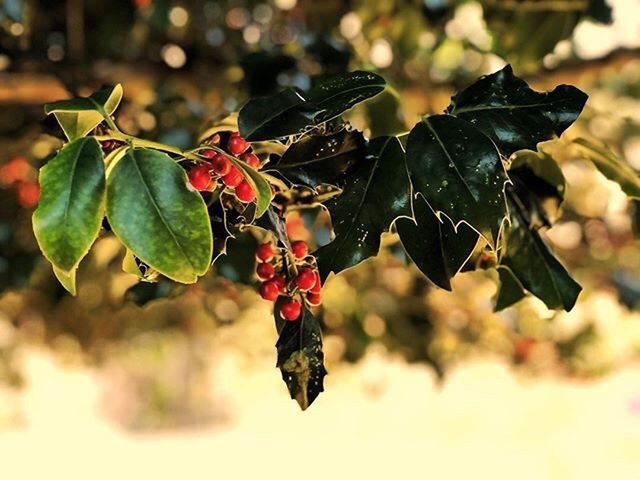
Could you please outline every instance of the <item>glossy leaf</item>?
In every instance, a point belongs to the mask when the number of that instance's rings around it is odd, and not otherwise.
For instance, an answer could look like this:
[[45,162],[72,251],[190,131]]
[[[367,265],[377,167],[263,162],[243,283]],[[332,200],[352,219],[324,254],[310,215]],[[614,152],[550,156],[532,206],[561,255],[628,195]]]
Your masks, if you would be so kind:
[[628,196],[635,199],[640,199],[640,178],[635,170],[622,160],[618,158],[609,150],[605,147],[594,143],[582,138],[573,140],[573,144],[580,156],[593,162],[596,167],[605,177],[619,184],[624,193]]
[[39,180],[42,192],[38,207],[33,214],[33,225],[35,236],[44,255],[58,270],[68,273],[75,268],[87,253],[99,232],[105,208],[105,171],[102,151],[98,142],[92,138],[82,138],[74,141],[63,147],[56,156],[41,169]]
[[382,77],[371,72],[355,71],[342,74],[331,78],[316,85],[309,91],[307,96],[310,102],[316,106],[320,112],[314,117],[315,123],[322,123],[337,117],[357,104],[379,94],[385,89],[386,83]]
[[321,184],[336,184],[341,177],[353,167],[365,160],[367,153],[364,137],[361,132],[343,130],[327,135],[310,135],[291,145],[273,167],[293,183],[314,188]]
[[287,89],[279,93],[271,96],[252,99],[240,110],[238,120],[240,134],[246,139],[250,141],[269,140],[281,137],[297,134],[314,123],[314,117],[319,112],[318,108],[308,103],[305,97],[299,92],[293,89]]
[[413,201],[413,209],[415,220],[407,218],[399,218],[396,222],[396,227],[403,246],[408,255],[418,268],[427,278],[440,287],[447,290],[451,290],[450,280],[462,267],[471,255],[478,240],[478,234],[466,224],[461,224],[456,232],[453,225],[449,219],[443,218],[439,220],[429,206],[421,196]]
[[107,216],[112,229],[118,237],[139,259],[165,276],[182,283],[192,283],[207,271],[211,262],[212,250],[212,234],[206,207],[200,194],[189,188],[185,172],[166,154],[147,149],[136,149],[130,151],[119,160],[110,173],[107,184]]
[[485,237],[492,245],[498,239],[503,220],[507,213],[503,190],[506,178],[499,154],[491,140],[485,135],[466,122],[450,115],[436,115],[425,118],[410,131],[407,147],[407,164],[414,192],[423,195],[435,212],[443,212],[456,226],[465,222]]
[[317,250],[315,254],[318,261],[319,271],[324,280],[332,271],[337,273],[355,265],[369,257],[376,255],[380,246],[380,237],[383,232],[388,230],[393,220],[403,215],[410,215],[409,202],[409,182],[405,168],[405,155],[399,141],[393,137],[381,137],[371,142],[375,156],[352,174],[342,193],[326,202],[326,206],[331,216],[335,237],[333,241]]
[[540,152],[522,151],[516,153],[508,173],[512,183],[506,188],[516,196],[523,210],[526,214],[526,220],[528,225],[537,227],[544,226],[550,227],[557,216],[560,205],[564,199],[565,181],[563,174],[556,162],[549,155]]
[[529,228],[520,209],[517,204],[512,202],[511,207],[513,211],[511,225],[506,231],[504,253],[500,263],[509,268],[524,288],[540,299],[551,309],[563,308],[567,311],[572,309],[581,290],[580,285],[576,283],[559,261],[555,257],[541,237],[536,229]]
[[[322,333],[318,322],[311,312],[304,306],[300,319],[296,321],[277,321],[279,328],[279,337],[276,344],[277,352],[277,365],[288,388],[291,398],[296,400],[303,411],[307,409],[324,389],[323,381],[327,372],[324,365],[324,355],[322,349]],[[280,319],[279,307],[281,303],[282,297],[276,304],[274,311],[275,319]]]
[[271,96],[252,99],[240,110],[238,120],[239,129],[242,136],[250,141],[268,140],[298,134],[311,126],[320,124],[337,117],[357,104],[378,94],[384,90],[385,82],[383,78],[370,72],[356,71],[333,77],[313,87],[307,94],[290,88]]
[[498,293],[497,291],[495,302],[495,311],[501,311],[511,306],[526,297],[526,292],[516,277],[510,269],[504,265],[500,265],[497,269],[499,280]]
[[508,156],[517,150],[526,149],[535,150],[538,143],[559,136],[577,119],[587,100],[587,95],[575,87],[567,85],[560,85],[550,92],[541,93],[533,90],[522,80],[514,75],[511,66],[507,65],[502,70],[482,78],[453,97],[446,112],[468,121],[481,130],[493,140],[504,155]]
[[73,140],[78,138],[83,137],[87,134],[103,121],[105,117],[113,114],[122,99],[123,93],[122,86],[119,84],[113,87],[107,87],[95,93],[88,97],[84,97],[60,101],[45,105],[45,114],[53,113],[56,117],[59,123],[69,140]]

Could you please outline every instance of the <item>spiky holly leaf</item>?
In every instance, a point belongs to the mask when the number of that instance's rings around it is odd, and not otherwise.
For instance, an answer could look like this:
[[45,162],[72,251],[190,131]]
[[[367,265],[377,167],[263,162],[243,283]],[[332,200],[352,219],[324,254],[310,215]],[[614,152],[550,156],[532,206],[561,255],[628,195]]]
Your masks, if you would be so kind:
[[495,299],[495,312],[500,311],[513,305],[522,299],[526,296],[526,292],[516,277],[510,269],[504,265],[499,265],[497,269],[499,281],[498,290]]
[[339,272],[355,265],[368,258],[377,254],[380,246],[380,237],[383,232],[388,230],[392,222],[400,216],[410,215],[409,200],[409,183],[405,166],[405,154],[399,141],[394,137],[379,137],[371,142],[373,157],[367,162],[361,165],[351,176],[342,193],[326,202],[325,204],[331,216],[335,237],[332,242],[320,248],[315,252],[321,277],[325,279],[331,272]]
[[517,201],[511,199],[510,206],[512,211],[511,224],[505,233],[505,246],[500,263],[510,269],[513,274],[524,288],[540,299],[551,309],[563,308],[567,311],[572,309],[582,288],[570,275],[553,254],[541,237],[537,229],[529,227],[526,213]]
[[107,217],[114,233],[133,254],[145,263],[167,277],[182,283],[193,283],[209,269],[212,255],[212,232],[206,207],[201,195],[189,187],[186,173],[166,154],[147,149],[134,149],[128,151],[110,171],[107,182]]
[[269,140],[296,134],[313,124],[313,120],[319,109],[308,102],[301,92],[290,88],[271,96],[255,98],[249,101],[239,112],[238,123],[240,134],[249,141]]
[[447,290],[451,290],[450,279],[458,273],[473,251],[478,239],[478,234],[466,224],[459,225],[457,233],[449,219],[445,218],[438,219],[425,200],[421,196],[413,200],[413,211],[415,220],[407,218],[399,218],[396,222],[396,227],[403,246],[408,255],[418,268],[427,278],[440,287]]
[[579,116],[588,98],[586,94],[573,86],[565,85],[558,86],[552,91],[543,93],[532,90],[527,83],[514,75],[511,66],[507,65],[502,70],[486,76],[455,95],[446,112],[468,121],[491,138],[506,157],[516,151],[524,149],[535,150],[538,143],[561,135]]
[[55,102],[45,105],[45,114],[53,113],[56,117],[61,127],[70,141],[84,136],[92,130],[103,121],[105,117],[112,115],[121,101],[123,94],[122,86],[119,84],[115,86],[105,88],[87,97],[77,98]]
[[382,92],[385,87],[385,80],[373,73],[357,71],[333,77],[319,84],[306,93],[290,88],[271,96],[252,99],[240,110],[238,120],[239,129],[242,136],[251,141],[268,140],[298,134],[308,127],[326,122],[340,115],[357,104]]
[[343,175],[355,166],[365,160],[367,155],[366,142],[361,132],[344,130],[326,135],[308,135],[289,147],[272,167],[293,183],[308,186],[314,188],[321,184],[337,184]]
[[61,149],[58,154],[41,169],[39,180],[42,192],[38,207],[33,214],[33,225],[35,236],[44,255],[56,268],[56,275],[69,290],[75,290],[75,283],[70,276],[95,240],[99,232],[105,208],[105,170],[102,151],[98,142],[92,138],[82,138],[71,142]]
[[298,321],[284,321],[280,319],[280,306],[284,297],[281,297],[276,303],[274,310],[279,336],[276,346],[277,350],[277,366],[281,371],[282,377],[286,384],[292,399],[296,400],[303,411],[307,409],[324,389],[323,380],[327,372],[324,365],[324,355],[322,349],[322,334],[318,321],[305,306]]
[[544,226],[550,227],[552,223],[550,214],[552,219],[557,215],[559,207],[564,198],[565,180],[561,170],[555,161],[548,155],[542,152],[525,151],[517,152],[509,170],[509,174],[512,184],[507,187],[509,191],[513,193],[520,203],[527,215],[527,221],[528,225],[537,227]]
[[377,95],[385,89],[386,81],[380,76],[370,72],[360,71],[354,71],[335,76],[316,85],[309,91],[307,96],[310,102],[316,106],[320,111],[314,118],[315,123],[323,123],[340,115],[359,103]]
[[449,115],[434,115],[423,119],[410,132],[407,145],[407,164],[414,193],[420,193],[437,213],[443,212],[456,226],[465,222],[485,237],[492,246],[497,242],[502,224],[507,212],[503,189],[506,177],[499,154],[491,140],[469,123]]

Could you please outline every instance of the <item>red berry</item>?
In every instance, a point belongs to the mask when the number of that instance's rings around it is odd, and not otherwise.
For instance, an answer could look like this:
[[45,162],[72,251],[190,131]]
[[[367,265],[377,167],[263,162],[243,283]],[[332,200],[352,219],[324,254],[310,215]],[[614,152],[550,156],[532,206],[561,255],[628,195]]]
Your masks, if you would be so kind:
[[208,167],[204,165],[197,165],[190,170],[189,175],[189,179],[192,186],[196,189],[201,191],[203,190],[207,190],[211,182],[211,176]]
[[280,310],[282,317],[286,320],[290,321],[294,321],[298,319],[300,315],[301,311],[301,303],[292,299],[290,299],[283,302]]
[[271,280],[275,282],[278,286],[280,290],[281,293],[284,293],[286,289],[286,280],[283,274],[276,274]]
[[260,165],[260,161],[259,159],[255,154],[251,153],[245,153],[238,157],[250,166],[257,169]]
[[227,143],[227,147],[230,153],[234,155],[238,155],[242,153],[247,149],[249,145],[247,141],[243,138],[237,134],[232,134]]
[[319,274],[316,270],[316,272],[314,272],[315,278],[315,283],[311,289],[310,292],[315,294],[319,294],[321,292],[322,286],[321,279]]
[[233,167],[230,160],[220,153],[216,153],[216,155],[211,158],[211,168],[216,174],[221,176],[225,176],[230,173]]
[[10,185],[20,181],[24,181],[31,170],[31,167],[26,157],[18,154],[9,161],[1,166],[0,167],[0,184]]
[[255,192],[252,186],[245,180],[244,180],[236,187],[235,192],[236,196],[241,202],[248,203],[253,201],[256,197]]
[[309,268],[302,268],[296,278],[296,284],[299,289],[305,291],[309,290],[315,285],[316,281],[315,273]]
[[271,243],[264,243],[259,246],[256,251],[256,256],[259,262],[269,262],[274,256],[274,251],[273,247]]
[[204,157],[210,159],[214,159],[219,153],[212,149],[205,149],[207,150],[203,150],[201,153]]
[[38,184],[33,182],[28,182],[19,184],[17,194],[18,202],[22,207],[27,208],[31,208],[36,206],[39,200],[40,196],[40,188]]
[[306,257],[309,251],[307,244],[303,241],[296,241],[291,244],[291,249],[295,257],[299,259]]
[[274,301],[278,298],[279,294],[279,288],[277,284],[272,280],[268,280],[270,281],[263,282],[260,287],[260,294],[263,299],[270,301]]
[[313,306],[317,306],[321,304],[322,300],[321,294],[317,293],[309,292],[306,297],[307,300],[309,304]]
[[230,187],[237,187],[244,179],[243,175],[237,168],[232,166],[230,170],[227,174],[222,177],[222,180],[224,184]]
[[257,267],[256,271],[259,278],[263,280],[268,280],[273,277],[275,273],[275,269],[273,265],[269,263],[260,263]]
[[217,188],[218,184],[218,183],[217,179],[212,178],[209,184],[205,190],[206,191],[211,192],[215,190]]

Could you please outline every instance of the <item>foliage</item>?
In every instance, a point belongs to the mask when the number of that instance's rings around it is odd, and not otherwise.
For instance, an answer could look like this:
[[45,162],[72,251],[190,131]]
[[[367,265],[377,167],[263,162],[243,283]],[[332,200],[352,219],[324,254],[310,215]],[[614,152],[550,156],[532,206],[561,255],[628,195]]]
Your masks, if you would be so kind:
[[[213,265],[219,269],[232,258],[254,269],[257,252],[262,297],[276,301],[274,310],[279,333],[277,362],[290,393],[304,410],[323,389],[324,368],[320,326],[313,312],[320,299],[320,280],[310,283],[302,277],[318,270],[322,281],[379,253],[383,232],[397,232],[407,254],[427,278],[440,288],[451,289],[450,279],[461,270],[497,268],[501,285],[495,308],[504,309],[531,293],[553,308],[572,309],[581,289],[546,244],[542,229],[552,224],[544,200],[554,197],[559,205],[564,195],[564,178],[551,158],[533,150],[539,143],[555,139],[577,119],[588,97],[574,87],[562,85],[548,93],[533,92],[508,66],[456,94],[445,114],[424,116],[407,135],[368,138],[339,119],[349,108],[382,92],[386,87],[383,78],[366,72],[354,72],[323,81],[307,92],[289,89],[274,95],[250,100],[238,113],[239,134],[231,127],[209,130],[198,147],[188,151],[121,133],[111,116],[112,94],[59,102],[46,110],[55,113],[70,141],[42,171],[42,200],[33,217],[39,245],[67,289],[74,290],[71,280],[106,214],[106,227],[128,248],[125,271],[139,271],[141,280],[154,281],[165,277],[180,283],[193,283]],[[310,254],[297,248],[284,225],[289,211],[316,208],[321,204],[332,219],[333,239]],[[611,179],[621,181],[631,196],[629,171],[606,169]],[[83,128],[71,129],[68,116],[60,117],[56,111],[82,116]],[[263,239],[263,245],[241,239],[250,231]],[[99,128],[87,137],[87,125]],[[248,281],[246,272],[234,280]]]

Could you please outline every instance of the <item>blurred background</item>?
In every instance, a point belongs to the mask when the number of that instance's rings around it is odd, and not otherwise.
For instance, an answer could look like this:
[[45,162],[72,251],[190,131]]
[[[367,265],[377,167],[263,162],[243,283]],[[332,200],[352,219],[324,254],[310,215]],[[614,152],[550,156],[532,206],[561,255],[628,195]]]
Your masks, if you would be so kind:
[[[453,294],[435,288],[408,265],[394,235],[384,237],[382,254],[328,281],[321,314],[328,371],[326,391],[307,412],[299,413],[275,367],[275,331],[269,305],[255,294],[252,262],[256,239],[250,232],[232,242],[229,251],[197,285],[176,286],[166,281],[143,283],[120,269],[124,253],[112,236],[102,236],[80,267],[77,298],[66,294],[39,253],[32,234],[30,218],[38,199],[37,169],[61,144],[61,131],[43,113],[43,103],[89,93],[105,84],[122,83],[126,95],[116,120],[124,131],[182,147],[194,146],[200,133],[252,96],[268,94],[288,85],[307,88],[319,79],[347,70],[364,69],[380,72],[395,89],[348,113],[348,121],[371,136],[405,131],[423,114],[443,111],[455,91],[508,63],[537,90],[571,82],[591,95],[586,110],[566,136],[590,136],[605,142],[634,169],[640,169],[640,2],[636,0],[66,0],[4,0],[0,2],[0,478],[176,478],[246,478],[358,476],[378,479],[414,473],[434,478],[640,479],[640,246],[637,239],[640,209],[590,164],[554,152],[567,180],[566,200],[556,225],[547,233],[551,244],[584,289],[572,313],[553,312],[531,297],[500,313],[493,313],[494,275],[486,271],[462,273],[453,280]],[[289,236],[315,243],[326,243],[329,233],[317,210],[289,216]]]

